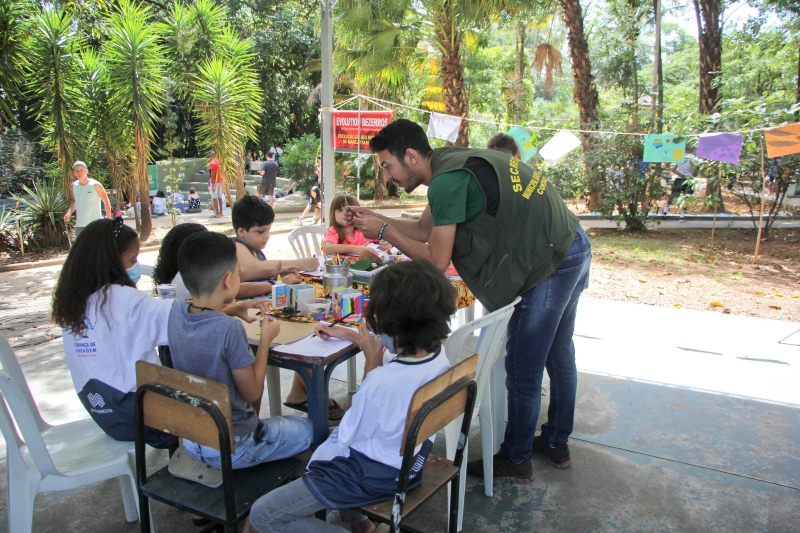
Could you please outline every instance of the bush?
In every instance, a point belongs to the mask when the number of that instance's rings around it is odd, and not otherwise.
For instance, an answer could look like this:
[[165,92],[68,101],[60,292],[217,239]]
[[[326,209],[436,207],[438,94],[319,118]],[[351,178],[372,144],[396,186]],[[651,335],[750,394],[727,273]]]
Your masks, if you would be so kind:
[[16,213],[13,209],[6,209],[4,205],[0,212],[0,252],[7,252],[18,247],[16,225],[14,221]]
[[39,248],[63,247],[69,244],[67,224],[64,220],[64,216],[70,204],[65,196],[59,182],[49,183],[43,179],[34,184],[33,189],[23,186],[26,196],[14,196],[20,203],[19,221],[28,242],[28,246]]
[[297,182],[301,190],[307,193],[314,181],[314,168],[316,164],[316,157],[319,155],[320,143],[319,139],[314,135],[308,134],[299,138],[292,140],[287,144],[283,154],[280,159],[281,164],[283,167],[283,174],[288,178]]
[[548,181],[554,185],[565,200],[573,199],[577,202],[578,199],[587,195],[589,191],[588,179],[583,161],[582,153],[578,150],[572,152],[554,166],[541,165],[540,170],[542,174]]
[[616,218],[618,226],[624,221],[626,231],[639,231],[645,229],[648,214],[653,200],[662,197],[665,191],[660,182],[661,174],[655,164],[643,170],[640,166],[643,154],[643,143],[638,136],[617,135],[605,136],[597,135],[592,149],[584,155],[589,169],[589,184],[593,190],[601,191],[599,209],[605,216],[611,216],[616,209],[618,214]]

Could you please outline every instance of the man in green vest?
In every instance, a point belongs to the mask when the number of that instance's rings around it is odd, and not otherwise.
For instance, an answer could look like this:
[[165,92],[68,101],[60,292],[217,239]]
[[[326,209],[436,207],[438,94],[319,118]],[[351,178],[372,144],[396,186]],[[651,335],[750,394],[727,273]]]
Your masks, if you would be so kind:
[[[369,144],[387,179],[410,193],[420,185],[428,185],[428,204],[418,221],[389,218],[360,207],[349,208],[356,226],[369,238],[387,240],[413,259],[428,259],[444,272],[452,261],[463,280],[488,311],[494,311],[520,298],[508,326],[506,367],[508,396],[508,421],[503,444],[493,460],[494,479],[528,484],[534,477],[530,456],[533,452],[544,456],[557,468],[572,464],[567,442],[573,428],[577,374],[572,338],[579,296],[588,285],[591,260],[591,245],[576,216],[570,212],[553,185],[542,175],[506,152],[448,147],[432,150],[420,125],[402,118],[387,125]],[[550,378],[550,400],[547,422],[541,427],[541,436],[534,437],[541,404],[541,385],[545,368]],[[467,472],[483,476],[482,460],[469,463]]]

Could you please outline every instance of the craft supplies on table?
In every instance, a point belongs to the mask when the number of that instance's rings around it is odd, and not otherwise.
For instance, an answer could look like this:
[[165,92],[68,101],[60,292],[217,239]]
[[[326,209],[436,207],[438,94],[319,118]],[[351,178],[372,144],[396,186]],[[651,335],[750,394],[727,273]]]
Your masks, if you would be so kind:
[[300,312],[301,312],[300,305],[302,302],[316,298],[316,289],[310,284],[301,283],[288,286],[288,306]]
[[335,290],[332,293],[333,314],[335,318],[340,319],[349,315],[352,317],[361,317],[364,306],[365,296],[359,290],[348,288]]
[[321,321],[327,319],[331,312],[331,300],[327,299],[313,298],[300,302],[299,307],[300,314],[309,317],[313,320],[317,320]]

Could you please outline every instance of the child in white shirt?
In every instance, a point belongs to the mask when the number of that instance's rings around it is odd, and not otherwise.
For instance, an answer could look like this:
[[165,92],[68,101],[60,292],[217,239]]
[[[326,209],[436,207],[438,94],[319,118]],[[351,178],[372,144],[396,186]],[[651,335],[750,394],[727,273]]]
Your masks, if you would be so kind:
[[[346,328],[319,326],[316,332],[323,338],[336,337],[349,339],[359,344],[366,355],[365,377],[340,425],[313,454],[304,477],[266,494],[253,505],[245,532],[341,532],[346,530],[313,518],[313,513],[322,509],[338,509],[344,521],[351,524],[355,533],[371,533],[376,529],[372,521],[351,509],[394,498],[402,458],[400,454],[408,407],[416,389],[450,368],[442,344],[449,334],[449,319],[456,309],[456,290],[433,264],[424,260],[394,264],[376,275],[371,286],[371,295],[365,319],[358,333]],[[422,467],[432,447],[432,438],[415,449],[417,459],[408,488],[416,487],[422,480]],[[370,329],[379,335],[373,338]]]
[[[101,219],[88,224],[76,239],[65,261],[54,290],[51,317],[52,321],[63,328],[63,344],[67,363],[79,398],[90,415],[107,434],[119,441],[134,441],[133,398],[136,388],[135,363],[140,360],[159,364],[156,346],[168,344],[168,319],[174,300],[159,300],[135,288],[141,274],[138,259],[140,244],[136,231],[125,225],[121,216],[113,220]],[[148,428],[145,441],[152,446],[168,448],[174,441],[174,437]],[[247,308],[264,306],[262,302],[245,302],[225,309],[226,314],[238,316],[251,322],[256,319],[247,316]]]

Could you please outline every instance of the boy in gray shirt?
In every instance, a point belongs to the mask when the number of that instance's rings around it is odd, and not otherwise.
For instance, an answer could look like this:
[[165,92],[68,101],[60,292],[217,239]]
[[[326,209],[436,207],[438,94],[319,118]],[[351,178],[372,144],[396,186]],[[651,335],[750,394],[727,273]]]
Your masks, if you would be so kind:
[[[178,252],[178,268],[185,285],[192,297],[192,302],[180,302],[173,305],[168,324],[169,347],[175,369],[220,382],[229,387],[235,448],[232,458],[233,468],[243,468],[296,455],[310,447],[312,436],[311,426],[307,419],[294,416],[273,417],[265,420],[258,419],[258,411],[263,393],[269,346],[280,330],[279,322],[271,317],[265,317],[262,322],[260,342],[255,358],[250,350],[244,326],[238,319],[227,316],[221,310],[233,301],[239,289],[239,271],[235,244],[228,238],[215,232],[202,232],[191,236],[184,241]],[[186,440],[183,445],[195,459],[217,468],[221,468],[220,451]]]

